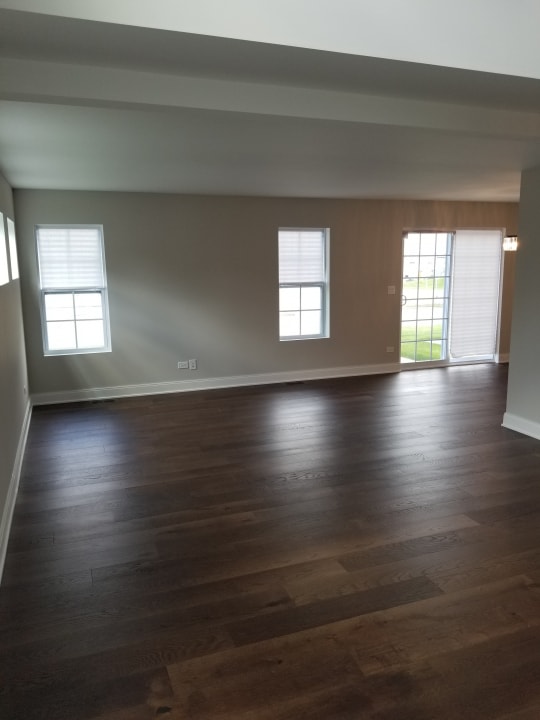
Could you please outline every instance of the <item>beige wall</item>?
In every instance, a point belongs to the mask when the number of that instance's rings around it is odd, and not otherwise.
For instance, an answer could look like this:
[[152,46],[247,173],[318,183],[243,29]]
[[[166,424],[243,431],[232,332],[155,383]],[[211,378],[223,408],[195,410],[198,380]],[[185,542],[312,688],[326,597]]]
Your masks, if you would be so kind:
[[[18,448],[23,428],[28,403],[26,389],[28,384],[27,379],[19,279],[0,286],[0,573],[5,547],[7,528],[12,505],[8,505],[8,499],[14,500],[13,490],[16,479],[14,475]],[[4,178],[0,175],[0,210],[4,216],[14,220],[12,192]]]
[[[397,363],[400,309],[401,243],[404,228],[438,229],[486,227],[517,229],[517,204],[211,197],[89,192],[17,191],[15,196],[20,237],[25,322],[31,390],[34,394],[90,388],[257,374]],[[39,312],[33,226],[40,223],[103,223],[104,229],[112,337],[112,354],[43,358]],[[277,309],[277,231],[279,226],[331,228],[331,255],[330,339],[279,343]],[[178,359],[198,358],[199,369],[194,372],[176,370]],[[503,324],[508,322],[511,297],[506,295],[503,310]],[[387,295],[387,285],[396,285],[396,296]],[[385,351],[390,344],[397,349],[392,355]],[[502,340],[509,342],[506,324]]]
[[540,439],[540,377],[538,360],[540,353],[540,324],[538,320],[538,309],[540,305],[540,240],[539,236],[540,222],[540,166],[524,172],[522,176],[519,222],[519,248],[516,254],[516,281],[511,344],[511,359],[509,370],[507,408],[504,425]]

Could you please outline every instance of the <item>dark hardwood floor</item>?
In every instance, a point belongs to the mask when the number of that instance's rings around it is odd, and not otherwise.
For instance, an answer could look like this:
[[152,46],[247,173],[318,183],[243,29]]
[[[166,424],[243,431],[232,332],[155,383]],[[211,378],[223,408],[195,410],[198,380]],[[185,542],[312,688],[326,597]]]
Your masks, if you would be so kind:
[[506,391],[506,366],[480,365],[327,381],[160,396],[34,409],[0,596],[0,717],[4,720],[439,720],[540,720],[540,442],[501,427]]

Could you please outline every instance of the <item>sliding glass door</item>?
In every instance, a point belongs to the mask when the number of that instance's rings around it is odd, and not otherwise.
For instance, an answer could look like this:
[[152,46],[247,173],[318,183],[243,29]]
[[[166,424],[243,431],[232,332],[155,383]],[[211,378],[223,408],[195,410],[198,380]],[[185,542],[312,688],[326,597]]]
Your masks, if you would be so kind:
[[402,363],[461,361],[494,359],[497,345],[499,293],[502,237],[500,231],[456,231],[452,232],[410,232],[404,235],[403,252],[402,305],[400,350]]

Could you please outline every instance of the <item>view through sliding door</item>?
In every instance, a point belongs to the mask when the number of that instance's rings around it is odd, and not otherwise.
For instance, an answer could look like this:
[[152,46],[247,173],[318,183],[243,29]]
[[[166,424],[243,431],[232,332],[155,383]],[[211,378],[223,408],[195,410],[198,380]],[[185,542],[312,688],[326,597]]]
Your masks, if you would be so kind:
[[402,306],[400,350],[402,363],[486,360],[494,359],[497,347],[499,295],[502,235],[500,231],[461,230],[453,232],[410,232],[404,235],[403,250]]

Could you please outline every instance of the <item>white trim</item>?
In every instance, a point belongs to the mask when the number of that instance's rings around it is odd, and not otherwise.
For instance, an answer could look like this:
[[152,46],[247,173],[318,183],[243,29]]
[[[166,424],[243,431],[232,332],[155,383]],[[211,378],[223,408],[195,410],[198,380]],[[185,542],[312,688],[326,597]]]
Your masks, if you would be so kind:
[[81,389],[70,391],[39,393],[32,395],[32,401],[34,405],[53,404],[126,397],[184,392],[213,389],[304,381],[331,378],[391,373],[397,373],[400,369],[399,362],[373,365],[349,366],[296,371],[207,378],[155,383]]
[[22,425],[10,483],[0,523],[0,582],[2,577],[7,549],[13,514],[18,490],[23,460],[30,423],[32,411],[32,404],[28,401]]
[[505,412],[503,418],[502,427],[513,430],[531,437],[540,440],[540,423],[515,415],[511,413]]

